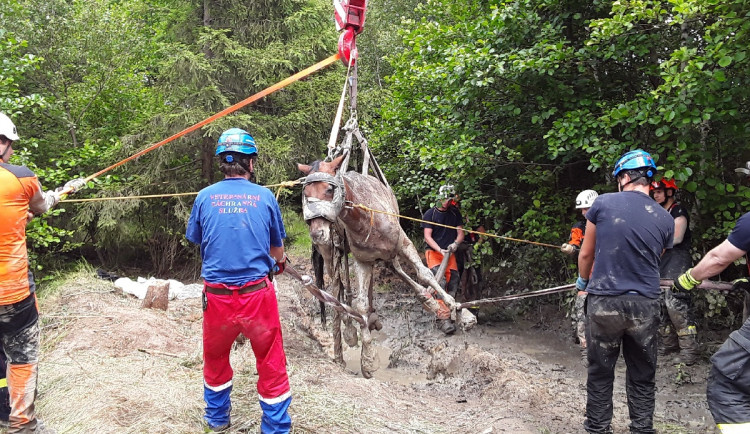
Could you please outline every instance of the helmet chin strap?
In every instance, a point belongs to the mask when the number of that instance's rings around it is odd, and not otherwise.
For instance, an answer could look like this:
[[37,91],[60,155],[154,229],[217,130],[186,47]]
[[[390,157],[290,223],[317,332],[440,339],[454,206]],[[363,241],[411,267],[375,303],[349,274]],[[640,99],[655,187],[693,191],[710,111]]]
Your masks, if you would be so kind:
[[632,183],[640,177],[633,179],[624,184],[621,184],[618,180],[618,191],[621,192],[623,191],[626,186]]
[[634,182],[639,179],[645,177],[642,175],[640,175],[630,179],[631,180],[624,184],[620,184],[619,180],[618,183],[618,188],[620,192],[623,191],[624,187]]

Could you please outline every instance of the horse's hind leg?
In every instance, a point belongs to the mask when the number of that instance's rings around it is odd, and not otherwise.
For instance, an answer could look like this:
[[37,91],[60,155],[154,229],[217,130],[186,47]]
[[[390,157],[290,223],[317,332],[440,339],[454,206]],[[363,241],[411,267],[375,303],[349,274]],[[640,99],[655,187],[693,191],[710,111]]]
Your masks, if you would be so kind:
[[419,301],[424,304],[433,298],[429,291],[424,287],[412,279],[403,269],[398,258],[394,258],[392,262],[393,267],[397,274],[407,283],[411,286],[415,293]]
[[[430,270],[422,262],[416,250],[411,242],[408,238],[404,237],[398,257],[412,264],[417,274],[419,281],[427,285],[437,293],[448,308],[452,310],[457,308],[457,304],[453,298],[443,290]],[[402,269],[399,274],[417,290],[418,296],[426,308],[437,314],[439,319],[445,319],[445,308],[440,306],[429,292],[425,295],[426,289],[412,280]],[[459,314],[460,323],[465,330],[471,329],[476,322],[475,316],[466,309],[462,309],[456,314]],[[443,332],[451,333],[451,327],[447,327]],[[394,268],[399,260],[394,260]],[[427,298],[427,301],[422,300],[423,297]]]
[[439,284],[436,278],[433,274],[431,270],[424,265],[416,249],[407,237],[402,237],[404,238],[400,247],[398,257],[411,264],[416,271],[418,280],[432,289],[449,307],[454,308],[456,304],[454,298],[447,293]]
[[[433,297],[427,289],[412,279],[403,269],[397,257],[392,260],[393,267],[399,276],[413,288],[418,299],[422,304],[424,308],[436,315],[437,319],[445,320],[450,318],[450,312],[444,304],[442,305]],[[451,329],[448,326],[446,330]]]
[[[368,301],[370,300],[369,293],[372,289],[372,282],[373,264],[361,263],[355,260],[358,269],[357,276],[357,284],[358,292],[353,299],[352,307],[358,311],[363,317],[367,318],[369,311]],[[361,351],[361,370],[364,378],[371,378],[374,372],[378,369],[376,351],[372,341],[372,336],[369,327],[365,326],[360,326],[362,348]]]

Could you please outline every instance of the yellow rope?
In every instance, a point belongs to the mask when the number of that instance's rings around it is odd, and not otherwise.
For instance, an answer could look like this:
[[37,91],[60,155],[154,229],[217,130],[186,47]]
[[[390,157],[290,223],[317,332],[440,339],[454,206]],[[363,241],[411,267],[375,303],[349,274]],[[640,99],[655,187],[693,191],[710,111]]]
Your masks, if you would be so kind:
[[[199,193],[197,192],[190,192],[186,193],[155,194],[151,195],[124,196],[110,197],[105,197],[81,199],[66,199],[60,201],[62,202],[69,203],[92,202],[112,200],[142,199],[151,198],[157,198],[172,197],[196,195]],[[300,179],[292,181],[286,181],[276,184],[266,185],[263,187],[270,188],[279,187],[279,191],[284,188],[291,188],[303,182]]]
[[[150,198],[158,198],[197,195],[199,192],[190,192],[188,193],[179,193],[129,196],[107,197],[69,200],[71,199],[67,199],[60,201],[65,203],[82,202],[90,202],[112,200],[143,199]],[[452,229],[459,229],[456,227],[433,222],[398,214],[371,208],[361,204],[351,204],[352,207],[359,208],[370,212],[370,216],[371,224],[374,224],[374,213],[379,213],[414,221]],[[463,232],[477,234],[481,236],[486,236],[503,240],[559,249],[559,246],[550,244],[520,239],[466,229],[462,228]],[[302,179],[298,179],[291,181],[285,181],[277,184],[265,185],[266,188],[273,188],[278,187],[277,198],[282,188],[291,188],[302,183]]]
[[93,202],[113,200],[139,199],[152,198],[156,198],[171,197],[182,196],[197,195],[197,192],[190,192],[188,193],[182,193],[160,194],[148,195],[126,196],[108,197],[104,197],[81,199],[64,199],[59,202],[68,203]]
[[[371,213],[376,212],[400,218],[402,218],[418,222],[430,223],[430,225],[439,226],[452,229],[459,229],[455,226],[451,226],[402,215],[385,211],[374,209],[361,204],[352,204],[351,207],[359,208],[371,212]],[[504,240],[530,244],[558,249],[561,248],[557,245],[555,245],[508,237],[461,228],[461,230],[467,233],[472,233],[480,235]]]

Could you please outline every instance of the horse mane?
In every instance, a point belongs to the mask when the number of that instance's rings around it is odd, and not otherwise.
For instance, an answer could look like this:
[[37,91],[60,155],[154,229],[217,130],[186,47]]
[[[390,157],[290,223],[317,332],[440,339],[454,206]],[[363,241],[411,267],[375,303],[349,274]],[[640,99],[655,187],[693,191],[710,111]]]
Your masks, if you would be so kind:
[[309,164],[311,168],[310,173],[318,172],[320,170],[320,166],[321,160],[316,160]]

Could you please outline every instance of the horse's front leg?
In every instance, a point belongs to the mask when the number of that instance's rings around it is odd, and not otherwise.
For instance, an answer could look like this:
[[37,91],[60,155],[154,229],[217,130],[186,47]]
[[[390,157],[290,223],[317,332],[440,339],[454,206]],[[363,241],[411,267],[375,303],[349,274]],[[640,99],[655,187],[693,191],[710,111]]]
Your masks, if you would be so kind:
[[[368,318],[370,307],[368,303],[370,299],[369,292],[372,291],[372,284],[373,264],[359,262],[355,260],[358,269],[357,276],[357,292],[352,302],[352,307],[358,311],[364,318]],[[378,368],[377,363],[376,350],[372,340],[372,336],[369,327],[360,325],[361,341],[362,345],[361,354],[361,370],[364,378],[371,378],[373,374]]]

